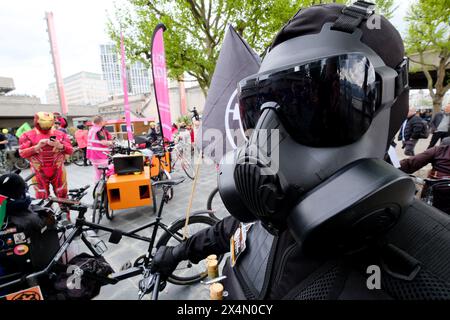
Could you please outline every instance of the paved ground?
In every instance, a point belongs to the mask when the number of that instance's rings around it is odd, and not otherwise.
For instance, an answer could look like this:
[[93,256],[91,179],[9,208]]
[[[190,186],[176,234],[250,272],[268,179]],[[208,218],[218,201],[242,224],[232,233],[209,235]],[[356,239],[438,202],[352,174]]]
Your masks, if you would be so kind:
[[[118,245],[107,243],[108,236],[99,236],[104,240],[108,247],[105,257],[116,271],[127,261],[132,261],[147,251],[146,243],[124,238]],[[144,207],[119,211],[115,215],[115,219],[111,222],[105,219],[102,224],[123,230],[130,230],[148,223],[154,219],[154,214],[152,208]],[[163,216],[165,223],[169,224],[174,221],[185,216],[193,182],[187,178],[184,183],[175,187],[174,198],[166,205]],[[199,210],[206,209],[206,203],[209,193],[217,186],[216,177],[216,170],[214,165],[201,165],[199,180],[193,202],[192,210]],[[122,300],[129,299],[134,301],[137,297],[139,276],[116,284],[104,287],[97,299],[111,300],[115,299]],[[160,295],[160,299],[186,299],[201,300],[209,298],[208,288],[201,284],[186,286],[176,286],[169,284]],[[78,167],[74,165],[67,166],[69,187],[74,188],[93,183],[93,167]],[[221,217],[225,216],[226,212],[218,196],[214,203]],[[420,140],[416,148],[416,153],[424,151],[428,145],[428,141]],[[397,145],[397,153],[400,159],[405,158],[402,148]],[[86,203],[93,202],[90,194],[83,199]],[[185,176],[183,172],[174,172],[173,177]],[[425,175],[426,169],[420,171],[420,175]],[[142,234],[150,235],[149,230]],[[82,244],[77,249],[83,250]],[[157,193],[158,200],[161,193]],[[28,173],[23,171],[24,176]]]
[[[100,233],[100,237],[106,244],[108,249],[104,255],[107,260],[117,272],[123,264],[128,261],[132,262],[147,251],[148,244],[137,240],[124,238],[117,246],[108,242],[108,235]],[[104,225],[123,230],[130,230],[141,226],[155,220],[152,207],[141,207],[137,208],[117,211],[113,221],[109,221],[105,218],[102,222]],[[192,188],[192,180],[186,179],[184,183],[174,188],[174,198],[164,207],[163,220],[168,226],[174,221],[185,216]],[[205,164],[200,167],[200,177],[198,181],[192,207],[192,211],[205,209],[208,196],[213,189],[217,186],[215,166]],[[133,300],[137,299],[137,284],[140,278],[139,276],[121,282],[117,284],[104,287],[97,298],[106,300],[117,299],[123,300],[128,299]],[[209,299],[209,292],[206,286],[199,284],[188,286],[176,286],[168,284],[166,288],[160,295],[160,299]],[[70,164],[67,168],[69,188],[77,188],[89,184],[93,184],[93,167],[78,167]],[[223,217],[226,213],[218,199],[215,204],[219,206],[219,214]],[[86,203],[92,203],[91,186],[89,194],[82,200]],[[80,243],[76,243],[73,249],[85,251],[84,246]],[[174,172],[173,177],[185,177],[184,172]],[[150,237],[150,229],[139,234]],[[161,191],[157,191],[157,204],[160,200]],[[25,176],[29,173],[25,171],[21,174]],[[92,238],[94,241],[99,238]]]

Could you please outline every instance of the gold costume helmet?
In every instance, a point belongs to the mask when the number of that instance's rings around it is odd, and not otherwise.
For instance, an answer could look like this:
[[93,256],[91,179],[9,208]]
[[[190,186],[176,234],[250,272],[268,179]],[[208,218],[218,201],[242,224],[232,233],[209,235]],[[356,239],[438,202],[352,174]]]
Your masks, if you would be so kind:
[[34,123],[35,127],[40,131],[45,133],[46,132],[50,131],[54,124],[55,120],[53,113],[47,112],[39,112],[35,114]]

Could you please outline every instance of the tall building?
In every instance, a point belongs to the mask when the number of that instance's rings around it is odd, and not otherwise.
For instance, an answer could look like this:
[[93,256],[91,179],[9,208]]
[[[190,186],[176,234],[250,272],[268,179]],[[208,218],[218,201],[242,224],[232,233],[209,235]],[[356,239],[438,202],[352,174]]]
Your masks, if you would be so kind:
[[[81,72],[63,79],[64,87],[66,95],[67,104],[78,105],[96,105],[107,100],[109,95],[108,92],[107,83],[100,74],[88,72]],[[58,93],[56,83],[51,83],[46,92],[47,104],[59,104]]]
[[[114,96],[123,95],[123,87],[121,77],[121,58],[119,53],[118,53],[114,44],[106,44],[100,46],[103,77],[107,82],[109,95]],[[133,95],[150,93],[150,78],[148,70],[143,63],[139,62],[127,65],[128,92]]]

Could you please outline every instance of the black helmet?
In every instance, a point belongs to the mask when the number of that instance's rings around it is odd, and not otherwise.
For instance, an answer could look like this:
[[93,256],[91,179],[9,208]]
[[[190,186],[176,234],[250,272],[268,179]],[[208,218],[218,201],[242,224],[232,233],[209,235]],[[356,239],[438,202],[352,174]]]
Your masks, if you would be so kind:
[[[408,113],[408,63],[404,56],[403,42],[398,32],[386,18],[374,14],[374,5],[363,1],[359,1],[350,7],[334,4],[320,5],[300,10],[279,32],[264,59],[258,73],[239,82],[239,99],[242,123],[245,129],[255,128],[245,146],[225,156],[222,162],[219,178],[219,190],[225,205],[232,215],[244,222],[259,220],[270,230],[299,227],[312,228],[335,218],[336,212],[322,212],[326,217],[315,216],[312,222],[294,209],[309,196],[327,184],[341,180],[336,178],[340,171],[349,169],[364,174],[368,169],[381,172],[389,171],[388,179],[380,182],[380,187],[387,181],[402,179],[393,168],[388,168],[376,161],[362,167],[360,161],[366,159],[383,159],[390,143]],[[397,218],[400,209],[410,201],[409,193],[405,193],[405,199],[400,197],[400,204],[395,206],[393,219]],[[365,189],[358,184],[371,178],[352,175],[356,193]],[[366,217],[354,213],[346,222],[353,224]],[[350,194],[344,194],[343,198],[360,199]],[[390,216],[382,226],[392,225]],[[296,239],[305,239],[297,234]]]
[[0,195],[3,195],[11,199],[21,199],[26,194],[27,186],[23,178],[19,174],[11,173],[0,176]]

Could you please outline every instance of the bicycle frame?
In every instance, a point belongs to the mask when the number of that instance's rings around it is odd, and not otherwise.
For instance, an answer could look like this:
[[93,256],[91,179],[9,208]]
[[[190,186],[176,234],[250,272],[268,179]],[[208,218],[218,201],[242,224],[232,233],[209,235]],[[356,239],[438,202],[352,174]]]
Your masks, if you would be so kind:
[[[115,235],[119,237],[117,244],[123,236],[150,243],[144,260],[144,264],[138,267],[134,267],[120,272],[115,273],[108,277],[103,277],[97,280],[102,281],[103,285],[110,284],[115,284],[123,280],[134,277],[141,274],[148,268],[152,258],[152,252],[154,248],[156,240],[157,233],[160,227],[180,242],[184,240],[171,232],[168,226],[161,222],[164,205],[166,201],[168,187],[164,186],[164,191],[160,206],[155,221],[127,232],[88,222],[85,217],[88,207],[80,205],[72,206],[71,209],[79,212],[74,228],[69,234],[52,260],[43,270],[28,275],[4,284],[0,284],[0,291],[13,286],[31,282],[42,276],[49,275],[53,267],[59,263],[59,261],[67,250],[72,242],[79,236],[88,249],[96,257],[100,256],[84,234],[85,231],[93,229],[105,231],[111,234],[111,236]],[[141,231],[153,227],[151,238],[138,235],[137,233]],[[4,278],[10,277],[15,275],[9,275]],[[159,287],[155,285],[155,288]]]

